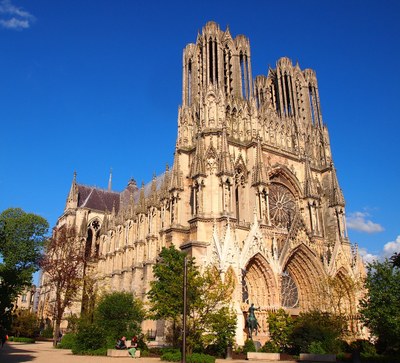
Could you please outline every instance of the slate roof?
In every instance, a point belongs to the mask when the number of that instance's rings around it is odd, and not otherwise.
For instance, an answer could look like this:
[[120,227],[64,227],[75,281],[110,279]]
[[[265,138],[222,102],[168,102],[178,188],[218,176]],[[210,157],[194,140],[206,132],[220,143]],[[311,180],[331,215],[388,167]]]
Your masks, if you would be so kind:
[[[78,207],[92,209],[105,212],[106,211],[111,212],[114,206],[116,214],[121,207],[129,203],[130,193],[129,186],[121,192],[117,192],[81,184],[76,184],[78,191]],[[159,191],[166,173],[164,173],[156,177],[156,183],[157,189]],[[152,182],[151,181],[144,186],[144,193],[146,198],[150,195]],[[140,189],[135,186],[133,195],[134,201],[136,204],[139,199]]]
[[120,205],[120,193],[106,190],[94,187],[83,185],[78,184],[78,207],[87,208],[103,211],[107,211],[111,212],[114,206],[116,212],[118,212]]

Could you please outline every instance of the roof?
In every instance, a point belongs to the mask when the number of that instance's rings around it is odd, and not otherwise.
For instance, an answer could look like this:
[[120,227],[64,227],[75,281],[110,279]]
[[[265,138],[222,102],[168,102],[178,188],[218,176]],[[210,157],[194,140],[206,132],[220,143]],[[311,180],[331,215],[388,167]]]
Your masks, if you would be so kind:
[[102,189],[96,187],[92,187],[78,184],[78,207],[87,208],[103,211],[111,211],[114,207],[116,212],[118,212],[120,204],[120,194],[117,192],[110,191]]

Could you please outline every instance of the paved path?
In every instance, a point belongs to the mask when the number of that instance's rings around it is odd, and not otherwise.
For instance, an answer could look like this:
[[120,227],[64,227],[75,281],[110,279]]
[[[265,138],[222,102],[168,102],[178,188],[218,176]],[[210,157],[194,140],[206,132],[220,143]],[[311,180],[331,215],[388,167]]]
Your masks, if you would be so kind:
[[[101,356],[85,356],[73,355],[70,350],[62,349],[54,349],[51,342],[46,342],[40,341],[33,344],[29,344],[10,342],[6,343],[3,348],[0,348],[0,363],[20,363],[24,362],[45,363],[107,363],[117,363],[132,362],[132,358],[128,357],[116,358]],[[161,362],[159,358],[149,358],[145,357],[135,359],[135,362],[140,363],[159,363]]]
[[[161,363],[160,358],[152,358],[146,357],[136,358],[133,362],[131,357],[119,357],[117,358],[101,356],[85,356],[73,355],[70,350],[64,349],[54,349],[51,342],[43,341],[39,341],[34,344],[30,344],[11,342],[7,342],[2,349],[0,347],[0,363],[20,363],[24,362],[45,363],[125,363],[129,362],[142,363]],[[250,363],[246,360],[233,360],[217,359],[215,363]],[[293,361],[289,362],[280,361],[279,363],[294,363]],[[259,360],[252,362],[263,363],[263,361]],[[274,361],[268,361],[268,363],[274,363]]]

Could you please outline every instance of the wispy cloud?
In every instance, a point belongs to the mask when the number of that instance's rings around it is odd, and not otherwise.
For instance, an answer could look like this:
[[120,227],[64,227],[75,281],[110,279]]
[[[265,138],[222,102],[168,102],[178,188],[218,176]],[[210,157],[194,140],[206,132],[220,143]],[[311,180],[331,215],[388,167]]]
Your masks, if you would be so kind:
[[373,233],[382,232],[384,229],[380,224],[372,222],[369,218],[368,220],[369,214],[365,212],[355,212],[349,214],[346,219],[348,228],[362,232],[369,233]]
[[26,11],[12,4],[10,0],[2,0],[0,3],[0,26],[7,29],[17,30],[21,30],[29,28],[36,19],[33,15]]
[[384,260],[386,258],[390,258],[395,252],[400,253],[400,236],[399,234],[395,240],[396,241],[392,241],[385,244],[382,250],[379,254],[372,254],[368,252],[365,248],[361,248],[359,249],[359,253],[361,257],[365,263],[369,263],[377,260],[380,261]]

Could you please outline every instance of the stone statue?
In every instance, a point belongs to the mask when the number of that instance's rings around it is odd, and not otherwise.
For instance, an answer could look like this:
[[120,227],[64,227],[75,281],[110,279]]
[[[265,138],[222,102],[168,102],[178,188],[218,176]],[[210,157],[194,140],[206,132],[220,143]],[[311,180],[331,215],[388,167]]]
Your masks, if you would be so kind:
[[255,331],[256,336],[257,334],[257,333],[259,325],[257,319],[255,315],[255,310],[259,310],[261,308],[255,308],[253,303],[252,303],[248,310],[248,316],[246,321],[248,330],[248,336],[251,340],[253,331]]

